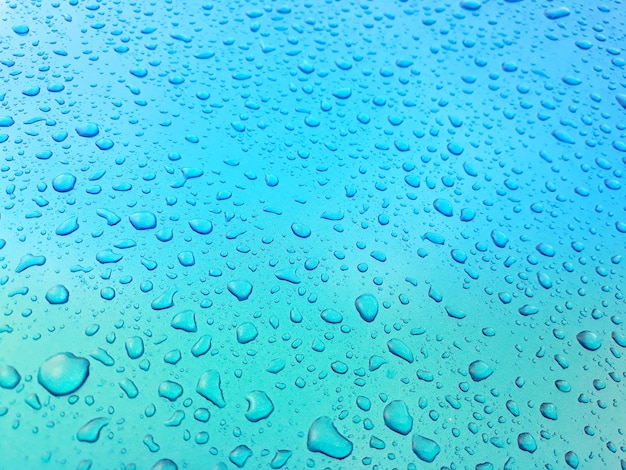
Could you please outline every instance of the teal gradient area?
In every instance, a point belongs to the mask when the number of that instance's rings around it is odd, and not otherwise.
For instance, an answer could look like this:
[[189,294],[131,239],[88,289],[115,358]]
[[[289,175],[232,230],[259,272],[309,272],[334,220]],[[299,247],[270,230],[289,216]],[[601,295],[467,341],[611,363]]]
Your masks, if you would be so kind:
[[437,469],[626,468],[624,299],[626,238],[626,88],[623,50],[625,25],[620,2],[539,3],[529,0],[439,2],[397,1],[214,2],[65,0],[39,3],[9,2],[0,7],[5,28],[0,62],[0,469]]

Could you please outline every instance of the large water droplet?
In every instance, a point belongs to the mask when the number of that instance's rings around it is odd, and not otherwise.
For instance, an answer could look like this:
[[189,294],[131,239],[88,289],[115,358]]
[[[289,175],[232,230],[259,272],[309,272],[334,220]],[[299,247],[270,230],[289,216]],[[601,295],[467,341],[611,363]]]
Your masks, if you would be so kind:
[[6,389],[13,389],[20,383],[21,377],[17,370],[13,366],[7,365],[0,365],[0,387]]
[[476,382],[484,380],[491,376],[494,372],[492,368],[488,366],[485,362],[478,360],[473,362],[469,366],[469,373],[472,379]]
[[363,294],[355,299],[355,306],[359,314],[364,321],[368,322],[372,322],[376,317],[378,313],[379,308],[377,299],[371,294]]
[[602,343],[600,337],[596,333],[586,330],[585,330],[578,333],[576,337],[581,346],[590,351],[595,351],[600,348]]
[[308,431],[307,444],[307,448],[312,452],[319,452],[336,459],[344,459],[350,455],[353,449],[353,444],[338,431],[329,417],[325,416],[321,416],[312,423]]
[[76,356],[69,352],[57,354],[49,358],[40,365],[37,378],[40,385],[44,387],[48,392],[55,396],[68,395],[78,390],[85,382],[89,374],[89,361],[85,358]]
[[65,286],[61,285],[56,285],[51,288],[46,292],[45,297],[48,302],[53,305],[58,305],[67,303],[69,300],[69,291]]
[[433,440],[421,435],[414,433],[412,439],[412,449],[416,456],[421,460],[428,463],[433,462],[441,450],[440,446]]

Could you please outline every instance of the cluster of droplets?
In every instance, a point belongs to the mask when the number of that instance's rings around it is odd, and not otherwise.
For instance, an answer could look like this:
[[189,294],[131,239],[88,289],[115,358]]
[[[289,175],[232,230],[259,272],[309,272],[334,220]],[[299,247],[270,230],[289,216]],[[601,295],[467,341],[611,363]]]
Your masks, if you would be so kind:
[[[232,6],[225,3],[127,5],[72,1],[47,5],[6,4],[13,35],[3,40],[0,126],[2,206],[0,217],[0,290],[4,319],[0,324],[0,431],[30,448],[45,449],[44,438],[56,445],[40,455],[42,463],[63,462],[78,469],[98,468],[114,454],[124,468],[176,469],[204,458],[213,469],[261,465],[272,468],[416,468],[429,464],[452,469],[466,462],[476,468],[587,467],[626,465],[620,399],[625,372],[621,361],[626,342],[622,319],[626,225],[623,177],[626,147],[620,40],[624,32],[615,5],[540,5],[514,0],[492,3],[468,0],[445,6],[387,2]],[[6,442],[0,447],[9,467],[26,463]]]

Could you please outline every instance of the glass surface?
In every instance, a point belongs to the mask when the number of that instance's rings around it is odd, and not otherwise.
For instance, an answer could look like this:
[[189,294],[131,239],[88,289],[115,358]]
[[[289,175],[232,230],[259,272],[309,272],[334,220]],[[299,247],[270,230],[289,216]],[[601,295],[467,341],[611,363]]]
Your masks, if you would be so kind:
[[447,469],[626,469],[625,347],[626,127],[625,20],[623,2],[502,0],[422,1],[242,1],[8,0],[0,5],[0,442],[1,469]]

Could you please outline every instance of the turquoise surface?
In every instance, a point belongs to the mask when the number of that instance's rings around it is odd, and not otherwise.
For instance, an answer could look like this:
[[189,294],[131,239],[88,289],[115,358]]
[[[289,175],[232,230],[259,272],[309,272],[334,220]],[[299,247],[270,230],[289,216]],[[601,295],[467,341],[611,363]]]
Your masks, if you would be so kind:
[[448,469],[626,469],[625,255],[626,251],[626,80],[624,4],[620,1],[455,0],[451,2],[383,0],[346,1],[12,0],[2,2],[0,49],[0,469]]

